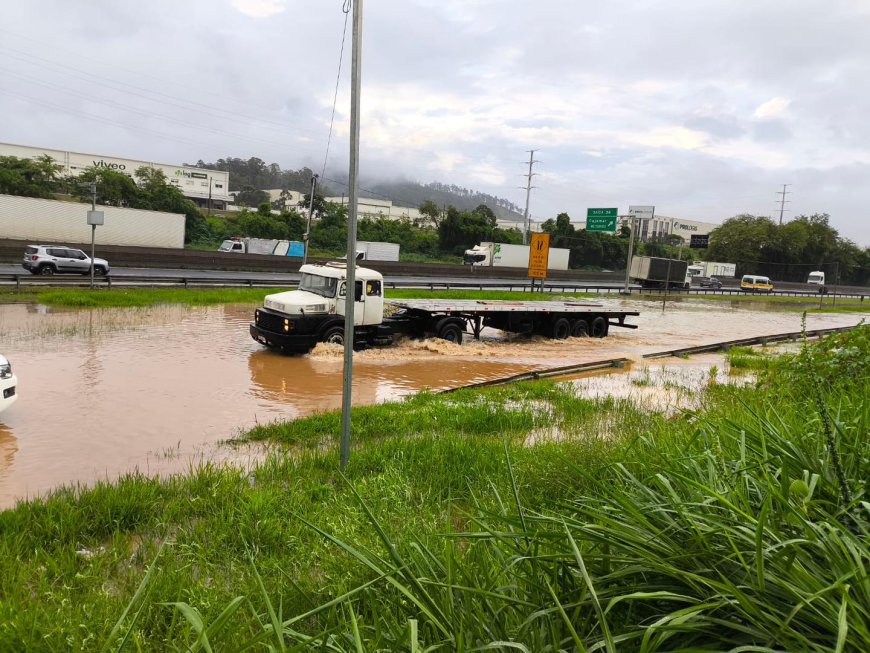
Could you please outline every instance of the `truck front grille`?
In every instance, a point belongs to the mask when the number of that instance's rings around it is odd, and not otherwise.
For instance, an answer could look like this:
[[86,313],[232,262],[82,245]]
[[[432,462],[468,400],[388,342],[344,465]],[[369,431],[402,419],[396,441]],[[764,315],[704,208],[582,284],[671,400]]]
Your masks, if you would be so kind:
[[255,314],[255,322],[261,329],[279,333],[283,332],[283,328],[285,316],[263,309],[258,309]]

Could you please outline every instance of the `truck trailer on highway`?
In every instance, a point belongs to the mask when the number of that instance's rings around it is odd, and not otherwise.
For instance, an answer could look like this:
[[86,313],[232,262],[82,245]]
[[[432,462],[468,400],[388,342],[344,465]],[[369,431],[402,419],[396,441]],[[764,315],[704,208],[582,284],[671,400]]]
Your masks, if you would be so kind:
[[[86,244],[91,242],[92,228],[87,219],[87,214],[91,209],[91,203],[53,200],[0,194],[0,232],[3,238],[40,243]],[[113,245],[183,249],[185,236],[185,214],[97,205],[96,210],[104,214],[103,223],[96,229],[96,242],[100,245]]]
[[[624,322],[627,316],[638,316],[637,312],[609,309],[597,304],[574,302],[540,301],[438,300],[404,300],[388,302],[396,312],[386,316],[383,276],[374,270],[357,267],[354,294],[354,348],[391,345],[397,336],[425,337],[433,336],[459,344],[468,331],[477,339],[485,326],[513,333],[541,335],[556,339],[585,336],[604,338],[611,327],[638,328]],[[285,353],[307,353],[320,342],[343,344],[347,282],[347,268],[345,262],[333,262],[323,265],[303,265],[300,270],[302,277],[297,289],[266,296],[263,307],[257,309],[249,329],[252,338],[262,344]]]
[[304,244],[300,241],[293,241],[274,239],[266,239],[247,237],[235,237],[223,241],[218,251],[247,254],[258,254],[297,257],[304,257]]
[[733,278],[736,274],[736,264],[732,263],[728,263],[704,261],[695,261],[687,268],[692,277],[702,277]]
[[[504,267],[526,268],[529,264],[529,257],[530,249],[528,245],[519,245],[487,242],[483,242],[470,249],[465,251],[463,259],[464,264],[475,266]],[[549,248],[548,261],[548,270],[568,270],[570,249]]]
[[365,260],[378,261],[393,261],[398,262],[400,259],[400,245],[395,243],[383,242],[361,241],[356,242],[357,261]]
[[632,256],[631,265],[629,276],[631,280],[639,283],[645,288],[689,288],[692,278],[688,270],[688,263],[682,260],[643,256]]

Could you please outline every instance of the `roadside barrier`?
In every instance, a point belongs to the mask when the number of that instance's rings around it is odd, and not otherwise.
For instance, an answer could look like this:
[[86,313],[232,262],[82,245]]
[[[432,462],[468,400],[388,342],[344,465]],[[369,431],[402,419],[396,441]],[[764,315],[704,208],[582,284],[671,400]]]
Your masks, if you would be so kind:
[[[266,277],[245,279],[191,274],[174,276],[132,275],[111,275],[94,278],[94,286],[98,288],[128,287],[153,288],[167,287],[198,288],[294,288],[299,281]],[[386,288],[400,289],[455,290],[503,290],[515,292],[533,292],[528,279],[513,281],[488,281],[484,279],[477,281],[407,281],[400,278],[387,279],[384,284]],[[62,287],[90,287],[90,277],[75,275],[38,276],[26,272],[22,274],[0,274],[0,287],[29,288]],[[645,295],[660,300],[666,293],[659,289],[645,289],[638,286],[630,286],[627,294],[623,286],[615,284],[602,285],[578,282],[563,282],[554,280],[545,283],[544,287],[548,292]],[[672,297],[705,295],[756,296],[736,288],[693,288],[668,290],[667,296]],[[804,297],[813,300],[821,298],[818,292],[785,289],[773,291],[772,296]],[[870,287],[866,292],[842,291],[822,295],[827,302],[836,298],[870,298]]]

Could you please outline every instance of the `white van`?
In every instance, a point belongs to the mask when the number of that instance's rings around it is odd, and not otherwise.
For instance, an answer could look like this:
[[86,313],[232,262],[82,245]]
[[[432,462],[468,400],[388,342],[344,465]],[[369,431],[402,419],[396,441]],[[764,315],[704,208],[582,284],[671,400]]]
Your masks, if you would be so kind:
[[807,280],[807,284],[812,285],[825,286],[825,273],[822,271],[813,271],[809,273]]

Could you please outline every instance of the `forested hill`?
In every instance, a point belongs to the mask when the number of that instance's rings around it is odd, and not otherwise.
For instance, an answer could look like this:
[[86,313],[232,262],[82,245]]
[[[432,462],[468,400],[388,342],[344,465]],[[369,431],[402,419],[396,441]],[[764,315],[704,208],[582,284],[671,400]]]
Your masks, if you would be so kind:
[[[360,196],[381,199],[388,199],[401,206],[419,207],[422,202],[430,200],[440,207],[453,206],[462,211],[470,211],[482,204],[491,208],[498,218],[520,221],[522,217],[522,209],[508,200],[455,185],[436,182],[425,184],[408,180],[381,181],[377,180],[363,180]],[[256,157],[245,159],[234,157],[226,157],[213,162],[196,161],[195,167],[229,172],[229,191],[280,189],[299,191],[305,193],[309,191],[312,172],[307,166],[296,170],[284,170],[276,163],[269,164]],[[335,196],[347,193],[346,178],[340,177],[336,180],[321,180],[320,193],[326,196]]]
[[183,164],[205,169],[225,171],[229,173],[229,191],[282,189],[306,192],[310,190],[312,171],[306,167],[296,170],[282,170],[279,165],[275,163],[267,164],[262,160],[256,157],[245,159],[234,157],[220,158],[216,162],[208,163],[200,160],[195,164]]

